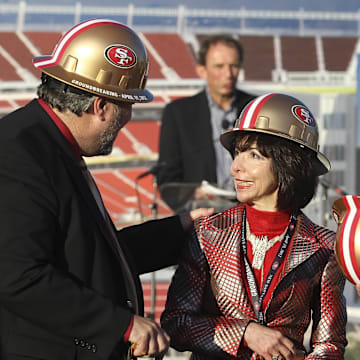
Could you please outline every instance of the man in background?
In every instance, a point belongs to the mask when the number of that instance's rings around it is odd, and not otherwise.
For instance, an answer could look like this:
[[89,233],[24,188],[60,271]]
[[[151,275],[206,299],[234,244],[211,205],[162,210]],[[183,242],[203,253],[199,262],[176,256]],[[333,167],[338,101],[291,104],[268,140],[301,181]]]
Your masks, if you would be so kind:
[[[203,200],[209,198],[200,186],[203,179],[223,189],[232,190],[233,186],[229,170],[232,159],[220,144],[219,139],[220,134],[231,127],[243,108],[254,96],[244,91],[235,88],[243,60],[243,50],[241,44],[230,35],[215,35],[207,38],[202,42],[198,57],[197,71],[200,77],[207,81],[205,89],[193,96],[176,100],[168,104],[164,109],[162,117],[159,150],[159,166],[158,180],[162,197],[175,211],[181,204],[181,193],[185,193],[195,200]],[[175,187],[179,187],[178,192]]]

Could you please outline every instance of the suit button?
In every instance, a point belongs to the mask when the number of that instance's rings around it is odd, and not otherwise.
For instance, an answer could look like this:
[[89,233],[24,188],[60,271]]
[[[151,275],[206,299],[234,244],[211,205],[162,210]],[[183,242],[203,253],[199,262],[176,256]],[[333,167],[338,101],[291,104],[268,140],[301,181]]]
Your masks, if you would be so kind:
[[131,300],[127,299],[126,302],[127,306],[131,309],[133,309],[133,302]]
[[80,339],[76,338],[75,337],[74,342],[76,346],[79,345],[79,340]]
[[96,345],[93,344],[91,347],[91,351],[94,353],[96,353],[97,350]]
[[81,347],[85,347],[85,341],[84,340],[80,340],[80,345]]

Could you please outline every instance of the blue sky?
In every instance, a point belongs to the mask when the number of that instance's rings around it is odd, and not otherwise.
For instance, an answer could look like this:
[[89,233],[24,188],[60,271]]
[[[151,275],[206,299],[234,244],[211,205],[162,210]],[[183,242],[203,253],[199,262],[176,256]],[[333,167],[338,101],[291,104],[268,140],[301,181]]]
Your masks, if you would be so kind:
[[[101,4],[107,6],[125,6],[131,3],[137,6],[176,7],[180,5],[184,5],[190,8],[202,8],[225,9],[239,8],[243,6],[249,9],[296,10],[300,8],[307,10],[336,11],[356,11],[360,9],[360,0],[272,0],[195,0],[183,0],[179,1],[173,0],[134,0],[130,1],[124,0],[101,0]],[[99,0],[52,0],[50,4],[65,4],[72,5],[76,2],[80,2],[84,5],[99,5]],[[49,4],[49,0],[25,0],[29,4]],[[20,0],[0,0],[0,4],[9,3],[18,3]]]
[[[242,7],[249,9],[272,10],[280,11],[283,10],[297,10],[301,8],[308,11],[347,11],[356,12],[360,11],[360,0],[250,0],[182,0],[180,1],[172,0],[70,0],[25,0],[27,4],[56,5],[73,5],[78,2],[84,5],[88,5],[110,7],[126,6],[133,3],[137,7],[168,7],[175,8],[180,5],[184,5],[188,8],[211,9],[238,9]],[[349,35],[357,34],[359,24],[355,21],[332,21],[308,20],[305,25],[306,28],[316,30],[326,28],[326,30],[345,33]],[[298,21],[275,20],[247,19],[246,24],[248,28],[260,29],[270,27],[278,27],[284,29],[291,29],[299,27]],[[236,19],[231,21],[237,24],[232,24],[230,19],[221,19],[213,20],[198,18],[190,20],[187,25],[212,26],[225,27],[238,26]],[[27,24],[34,23],[59,23],[59,19],[55,20],[51,18],[46,19],[41,15],[41,21],[38,15],[27,15],[26,20]],[[134,20],[133,26],[144,26],[144,19],[139,17]],[[0,4],[18,4],[20,0],[0,0]],[[153,19],[147,18],[146,21],[149,26],[158,24],[159,18]],[[176,20],[165,19],[162,19],[164,25],[175,25]],[[126,21],[126,17],[116,19],[120,21]],[[0,21],[5,21],[4,17]]]

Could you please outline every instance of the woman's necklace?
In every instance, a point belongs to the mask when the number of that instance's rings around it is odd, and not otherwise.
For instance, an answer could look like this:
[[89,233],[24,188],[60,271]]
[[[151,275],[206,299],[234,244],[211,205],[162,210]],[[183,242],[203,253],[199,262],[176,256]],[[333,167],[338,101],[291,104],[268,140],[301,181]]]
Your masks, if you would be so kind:
[[252,246],[253,260],[252,265],[253,269],[259,270],[263,268],[264,260],[267,252],[273,245],[279,241],[282,241],[283,238],[287,229],[281,234],[276,236],[269,240],[267,235],[257,236],[250,232],[249,222],[246,220],[246,235],[248,240]]
[[277,272],[280,268],[286,254],[287,249],[293,236],[294,232],[296,228],[298,211],[293,211],[290,218],[290,221],[282,241],[268,273],[267,272],[266,277],[259,288],[257,286],[254,270],[249,262],[247,254],[247,227],[250,234],[250,229],[247,225],[246,208],[245,208],[243,213],[241,225],[241,245],[244,256],[245,270],[250,293],[255,313],[257,318],[261,324],[266,324],[266,318],[263,306],[263,301],[271,287],[271,283],[275,277]]

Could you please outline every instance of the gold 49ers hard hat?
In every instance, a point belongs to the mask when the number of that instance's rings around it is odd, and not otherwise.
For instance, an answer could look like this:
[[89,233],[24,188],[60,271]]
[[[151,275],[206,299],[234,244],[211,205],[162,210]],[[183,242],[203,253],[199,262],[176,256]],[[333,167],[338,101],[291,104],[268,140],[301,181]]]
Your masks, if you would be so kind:
[[90,93],[117,101],[134,102],[148,102],[153,100],[153,95],[145,89],[148,73],[148,57],[145,47],[138,35],[130,28],[116,21],[105,19],[93,19],[82,22],[70,29],[59,41],[54,50],[52,55],[35,57],[33,61],[35,67],[50,76],[74,87]]
[[348,280],[355,284],[360,282],[360,197],[353,195],[346,195],[334,201],[332,208],[332,213],[338,226],[337,228],[335,240],[335,253],[337,262],[341,270]]
[[249,103],[242,111],[233,128],[225,132],[220,136],[220,140],[223,146],[231,153],[235,136],[240,132],[259,132],[281,137],[298,143],[300,147],[306,147],[314,152],[314,159],[318,175],[324,174],[330,170],[330,163],[324,154],[319,152],[318,137],[318,128],[314,117],[308,107],[299,100],[289,95],[274,93],[270,93],[256,98]]

